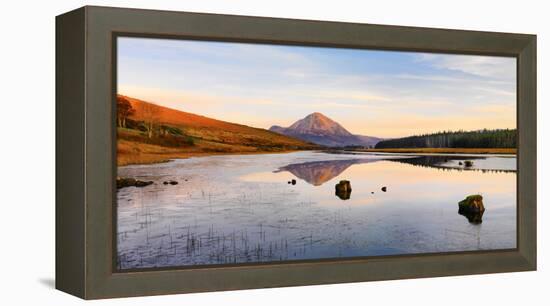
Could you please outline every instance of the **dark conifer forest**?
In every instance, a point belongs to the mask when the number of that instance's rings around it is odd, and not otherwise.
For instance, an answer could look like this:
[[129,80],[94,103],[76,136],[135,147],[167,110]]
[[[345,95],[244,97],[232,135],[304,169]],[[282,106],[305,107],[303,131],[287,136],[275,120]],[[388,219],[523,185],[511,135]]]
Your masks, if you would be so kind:
[[397,148],[516,148],[517,144],[516,129],[503,129],[489,130],[485,129],[476,131],[447,131],[428,134],[411,136],[402,138],[390,139],[381,141],[376,144],[376,149]]

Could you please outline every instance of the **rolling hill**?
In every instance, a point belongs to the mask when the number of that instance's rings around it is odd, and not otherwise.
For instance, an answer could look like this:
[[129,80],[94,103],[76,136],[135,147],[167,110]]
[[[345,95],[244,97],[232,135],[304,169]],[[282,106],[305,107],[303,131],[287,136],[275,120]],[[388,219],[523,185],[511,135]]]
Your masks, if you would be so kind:
[[[124,128],[120,127],[117,129],[118,143],[118,165],[157,162],[169,159],[200,155],[218,154],[261,153],[313,149],[320,148],[317,145],[267,130],[210,118],[161,106],[154,103],[126,96],[118,95],[130,102],[133,111],[128,118],[128,126]],[[152,137],[148,137],[146,130],[149,122],[153,122],[154,132]]]

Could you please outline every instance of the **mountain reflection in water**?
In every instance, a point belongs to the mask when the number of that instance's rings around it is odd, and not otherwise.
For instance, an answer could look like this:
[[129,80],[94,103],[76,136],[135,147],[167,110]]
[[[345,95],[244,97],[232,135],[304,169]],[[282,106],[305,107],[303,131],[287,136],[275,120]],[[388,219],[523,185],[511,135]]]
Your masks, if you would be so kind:
[[[286,171],[314,186],[320,186],[326,182],[340,175],[351,166],[357,164],[371,163],[383,160],[408,164],[416,166],[435,168],[440,170],[459,171],[504,172],[517,172],[511,167],[506,167],[486,168],[477,166],[476,161],[483,161],[487,157],[479,156],[417,156],[405,157],[403,156],[399,158],[376,159],[358,158],[343,160],[334,160],[309,162],[290,164],[279,168],[273,172],[278,173]],[[474,166],[470,167],[465,167],[458,164],[466,160],[474,161]],[[501,158],[505,160],[508,158]]]
[[283,171],[287,171],[314,186],[319,186],[339,175],[352,165],[357,164],[373,162],[378,161],[371,159],[352,159],[348,160],[340,160],[320,161],[291,164],[280,168],[273,172],[278,173]]

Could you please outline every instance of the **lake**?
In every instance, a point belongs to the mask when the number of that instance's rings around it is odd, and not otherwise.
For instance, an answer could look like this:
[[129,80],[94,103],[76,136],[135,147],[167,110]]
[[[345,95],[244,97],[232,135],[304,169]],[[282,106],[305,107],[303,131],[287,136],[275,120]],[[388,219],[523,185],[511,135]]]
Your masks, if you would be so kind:
[[[153,185],[141,188],[131,187],[119,189],[117,193],[117,265],[119,269],[127,269],[319,259],[425,253],[505,249],[516,248],[516,156],[482,155],[431,155],[352,153],[334,154],[310,151],[283,154],[223,155],[182,159],[159,164],[118,167],[118,176],[154,181]],[[482,194],[486,211],[482,217],[482,223],[471,223],[466,216],[458,214],[458,202],[473,194]],[[341,179],[350,181],[352,189],[349,199],[335,194],[335,186]],[[474,166],[466,168],[462,165],[465,160],[473,160]],[[162,184],[167,180],[176,180],[178,185]]]

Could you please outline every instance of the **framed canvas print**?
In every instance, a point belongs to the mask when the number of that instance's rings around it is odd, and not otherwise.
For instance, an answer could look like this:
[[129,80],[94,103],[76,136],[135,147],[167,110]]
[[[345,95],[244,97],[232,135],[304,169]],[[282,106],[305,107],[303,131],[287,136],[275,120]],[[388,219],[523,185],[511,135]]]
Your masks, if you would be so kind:
[[85,7],[57,17],[57,129],[56,287],[85,299],[192,292],[536,270],[536,37],[528,35],[204,14],[96,7]]

